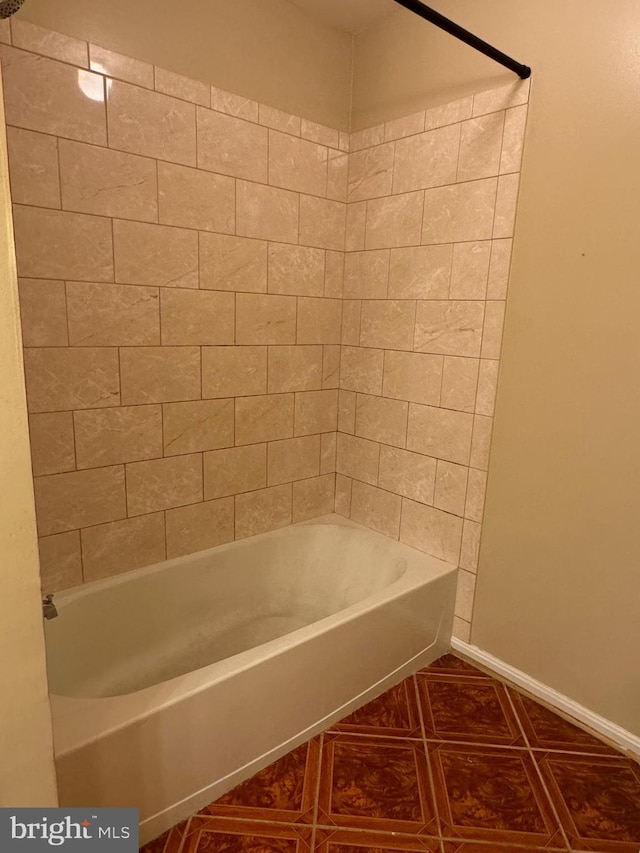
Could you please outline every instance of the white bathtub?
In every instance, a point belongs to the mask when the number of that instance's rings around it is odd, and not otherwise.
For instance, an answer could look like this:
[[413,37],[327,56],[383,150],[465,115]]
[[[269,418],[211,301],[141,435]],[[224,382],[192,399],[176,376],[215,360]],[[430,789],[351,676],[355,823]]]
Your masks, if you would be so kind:
[[45,624],[60,803],[64,806],[132,806],[140,809],[141,842],[149,840],[449,649],[457,570],[450,565],[333,515],[76,588],[56,597],[60,617]]

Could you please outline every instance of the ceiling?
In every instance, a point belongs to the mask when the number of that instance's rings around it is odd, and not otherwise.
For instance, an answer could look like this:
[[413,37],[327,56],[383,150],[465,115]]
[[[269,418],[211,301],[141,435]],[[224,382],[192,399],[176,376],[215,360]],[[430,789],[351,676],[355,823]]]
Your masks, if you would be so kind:
[[393,0],[289,0],[293,4],[312,17],[333,28],[352,33],[361,32],[392,13],[397,7]]

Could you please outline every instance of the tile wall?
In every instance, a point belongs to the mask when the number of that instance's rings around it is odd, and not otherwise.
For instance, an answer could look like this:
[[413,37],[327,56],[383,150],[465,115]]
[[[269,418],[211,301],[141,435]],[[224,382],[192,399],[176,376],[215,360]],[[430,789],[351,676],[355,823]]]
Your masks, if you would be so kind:
[[49,592],[331,512],[336,512],[461,566],[455,633],[468,639],[528,96],[528,82],[509,86],[348,135],[130,58],[15,20],[0,29],[29,410],[43,584]]

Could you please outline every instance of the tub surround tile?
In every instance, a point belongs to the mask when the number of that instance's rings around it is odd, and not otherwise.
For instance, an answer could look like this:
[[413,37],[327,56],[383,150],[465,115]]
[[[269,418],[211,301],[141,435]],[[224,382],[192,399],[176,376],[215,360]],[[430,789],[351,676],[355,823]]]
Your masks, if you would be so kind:
[[165,524],[164,515],[162,512],[87,528],[82,531],[82,557],[85,583],[163,561],[166,557],[165,544]]
[[397,400],[392,400],[381,397],[358,394],[356,402],[356,415],[355,434],[359,437],[375,441],[384,444],[403,448],[406,442],[408,409],[408,403]]
[[122,397],[122,405],[182,401],[200,399],[201,393],[201,365],[200,348],[195,346],[174,347],[164,346],[162,347],[124,347],[120,349],[120,362]]
[[514,237],[515,220],[519,183],[519,173],[499,176],[495,210],[495,218],[493,230],[493,238],[497,239]]
[[453,248],[453,260],[449,298],[461,300],[482,300],[486,299],[491,249],[491,241],[481,241],[481,242],[456,243]]
[[338,298],[342,299],[344,294],[344,272],[345,260],[343,252],[330,251],[326,251],[325,256],[325,289],[324,296],[331,298]]
[[418,301],[416,312],[415,347],[416,351],[457,356],[479,356],[481,349],[483,324],[485,305],[479,301],[439,300],[437,301]]
[[385,397],[436,406],[440,405],[441,391],[443,379],[443,358],[437,355],[392,351],[386,351],[384,358],[384,367],[382,392]]
[[496,199],[497,178],[490,178],[483,180],[475,181],[426,190],[424,201],[425,216],[422,231],[422,244],[428,244],[486,240],[492,237],[493,222]]
[[363,250],[365,246],[366,212],[366,202],[347,204],[345,242],[345,248],[347,252],[354,252]]
[[473,97],[469,97],[428,109],[425,113],[425,130],[428,130],[460,122],[465,120],[471,118],[473,109]]
[[301,136],[301,118],[268,105],[259,104],[259,116],[258,120],[261,125],[295,136]]
[[325,197],[327,192],[328,152],[326,147],[304,139],[274,130],[270,130],[268,143],[269,155],[268,161],[269,165],[268,172],[269,184],[302,193]]
[[323,298],[299,297],[297,305],[297,344],[302,345],[310,345],[317,344],[336,345],[340,344],[342,316],[342,300]]
[[487,294],[487,299],[505,299],[507,295],[511,256],[513,239],[492,240],[492,245]]
[[528,106],[524,104],[507,110],[505,116],[504,134],[500,162],[500,174],[519,171],[521,166],[528,109]]
[[419,245],[423,219],[424,197],[423,192],[412,192],[380,199],[373,199],[367,203],[366,233],[365,244],[365,249],[379,249],[395,247]]
[[268,348],[264,346],[227,346],[225,347],[202,347],[202,398],[225,398],[267,394],[267,360]]
[[344,297],[348,299],[386,299],[389,279],[390,252],[386,251],[371,251],[363,252],[347,253],[345,260]]
[[222,499],[207,501],[189,506],[167,510],[166,517],[167,555],[169,559],[182,556],[233,541],[234,537],[234,501],[232,497],[226,497]]
[[238,293],[236,297],[236,344],[294,344],[296,340],[297,302],[296,297],[290,296],[251,294]]
[[148,89],[154,89],[154,77],[153,66],[147,63],[95,45],[89,44],[91,70],[104,75],[114,78]]
[[349,162],[348,191],[348,202],[355,202],[390,195],[392,190],[394,158],[394,144],[387,144],[350,154]]
[[476,575],[465,570],[459,569],[457,579],[457,586],[455,606],[455,616],[456,616],[470,623],[472,619],[476,581]]
[[86,42],[40,27],[19,18],[14,18],[12,22],[12,42],[15,47],[85,68],[88,68],[88,46]]
[[340,149],[340,132],[330,127],[302,118],[301,121],[301,137],[331,148]]
[[161,93],[206,107],[211,107],[211,87],[207,84],[161,68],[155,67],[155,90]]
[[480,471],[476,469],[470,468],[469,471],[467,491],[464,514],[466,518],[478,523],[482,522],[487,476],[486,472]]
[[460,516],[464,515],[468,476],[469,470],[467,466],[444,461],[438,459],[435,485],[434,506],[446,512]]
[[474,573],[477,571],[479,552],[481,529],[481,524],[467,519],[465,519],[463,527],[463,532],[459,564],[461,568]]
[[159,220],[163,224],[233,235],[235,229],[235,180],[227,176],[214,174],[174,164],[158,162],[159,211]]
[[355,347],[343,347],[341,357],[341,370],[340,387],[345,390],[350,390],[373,395],[380,395],[382,388],[384,357],[384,350]]
[[264,489],[267,484],[267,444],[256,444],[204,453],[204,496],[206,500]]
[[123,465],[105,468],[98,468],[85,471],[58,474],[35,478],[34,485],[37,523],[39,535],[44,536],[60,533],[110,521],[126,518],[125,478]]
[[73,415],[73,424],[78,469],[103,467],[128,462],[157,458],[162,456],[162,413],[160,405],[153,405],[77,411]]
[[266,184],[268,176],[268,162],[269,140],[267,129],[227,114],[197,107],[198,168],[243,179]]
[[234,446],[234,399],[222,399],[175,403],[165,403],[162,408],[163,420],[164,456],[172,456]]
[[353,435],[355,432],[356,396],[355,392],[340,390],[338,397],[338,431],[342,433],[347,433]]
[[29,279],[18,279],[23,346],[28,347],[68,346],[67,308],[64,282],[60,281]]
[[30,412],[48,412],[116,406],[120,404],[120,395],[118,361],[118,350],[114,348],[31,348],[24,351],[24,361],[28,408]]
[[267,472],[267,486],[273,486],[283,484],[298,480],[319,476],[320,458],[320,435],[313,435],[272,442],[268,443]]
[[263,293],[267,293],[268,245],[266,241],[200,232],[200,287],[206,289]]
[[436,473],[436,460],[419,454],[393,447],[382,445],[380,449],[378,484],[383,489],[425,504],[433,505]]
[[352,488],[351,509],[351,519],[378,532],[395,539],[399,537],[402,498],[399,496],[354,479]]
[[272,394],[263,396],[236,398],[235,403],[235,445],[255,444],[261,442],[293,437],[294,415],[294,394]]
[[284,393],[288,392],[320,390],[322,385],[323,371],[323,346],[273,346],[268,348],[268,393]]
[[499,112],[479,117],[463,122],[461,126],[460,147],[458,162],[457,178],[458,182],[471,181],[497,175],[500,166],[505,116],[503,112]]
[[468,465],[472,438],[473,418],[471,414],[415,404],[410,404],[407,437],[407,449],[463,465]]
[[378,481],[378,471],[380,451],[380,447],[378,443],[342,433],[339,433],[337,439],[337,473],[376,486]]
[[343,309],[342,316],[341,341],[342,345],[357,347],[360,343],[362,300],[343,300],[342,305]]
[[327,197],[334,200],[342,202],[347,202],[348,188],[348,166],[349,158],[347,154],[338,154],[333,151],[329,151],[329,155],[327,185]]
[[321,475],[331,473],[335,473],[336,469],[336,458],[337,434],[334,430],[333,432],[326,433],[321,436],[321,450],[320,471]]
[[451,244],[450,245],[400,248],[391,249],[388,288],[388,297],[394,299],[444,299],[448,298],[452,267],[452,255],[454,248]]
[[179,228],[115,219],[113,225],[115,268],[115,278],[117,282],[127,284],[193,288],[198,288],[198,236],[197,232]]
[[403,497],[402,502],[402,516],[399,537],[400,541],[454,565],[458,564],[461,542],[463,522],[461,518]]
[[75,470],[76,464],[72,412],[61,412],[58,413],[32,414],[29,418],[29,427],[32,467],[34,476],[59,473]]
[[160,303],[158,289],[154,287],[68,282],[66,286],[66,295],[69,335],[69,343],[73,346],[151,346],[160,344]]
[[455,183],[461,132],[460,125],[456,124],[423,133],[400,140],[395,144],[395,161],[393,173],[393,193],[400,193]]
[[440,403],[444,408],[467,412],[473,412],[475,408],[480,361],[475,358],[445,356],[443,360],[442,382]]
[[340,346],[336,345],[325,345],[323,348],[323,375],[322,384],[324,389],[329,390],[337,390],[339,386],[340,352]]
[[235,116],[249,121],[258,122],[259,114],[259,106],[257,102],[212,86],[210,94],[211,100],[211,108],[220,112]]
[[272,487],[235,496],[235,538],[238,539],[263,533],[289,525],[292,519],[292,488],[291,484]]
[[473,96],[473,117],[502,110],[524,104],[528,102],[530,87],[530,79],[514,81],[507,85],[480,93]]
[[60,208],[61,204],[58,159],[58,142],[55,137],[13,127],[7,127],[7,138],[12,201],[15,203],[43,207]]
[[309,248],[302,246],[272,243],[269,247],[268,254],[268,293],[290,295],[298,295],[312,297],[320,297],[324,295],[325,259],[325,253],[320,249]]
[[287,190],[237,180],[237,235],[279,242],[298,243],[299,208],[298,195]]
[[361,309],[360,340],[360,346],[394,350],[413,350],[416,312],[416,305],[414,301],[404,300],[363,300]]
[[416,134],[421,133],[425,130],[425,110],[385,122],[384,135],[385,142],[399,139]]
[[489,416],[493,415],[497,388],[498,372],[499,361],[493,360],[481,359],[480,364],[476,405],[476,413]]
[[294,430],[296,436],[329,432],[335,430],[337,426],[338,393],[336,388],[318,391],[295,392],[295,413]]
[[336,472],[336,491],[334,508],[336,513],[345,517],[350,518],[352,480]]
[[162,510],[201,502],[203,498],[202,454],[185,455],[148,461],[130,463],[126,467],[128,517],[143,515]]
[[161,324],[163,345],[233,345],[235,341],[235,296],[231,293],[225,293],[171,288],[161,290]]
[[40,575],[43,594],[48,594],[50,590],[60,591],[77,586],[83,582],[82,560],[79,529],[68,532],[40,538],[38,543],[39,547]]
[[334,512],[335,478],[334,473],[326,473],[321,476],[293,482],[293,523],[301,522]]
[[384,137],[385,127],[383,123],[375,126],[359,130],[350,134],[350,151],[353,152],[384,143]]

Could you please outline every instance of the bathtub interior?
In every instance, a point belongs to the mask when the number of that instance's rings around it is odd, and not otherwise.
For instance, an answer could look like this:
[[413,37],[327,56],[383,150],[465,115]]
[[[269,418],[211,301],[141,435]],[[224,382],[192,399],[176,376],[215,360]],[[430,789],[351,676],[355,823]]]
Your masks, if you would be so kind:
[[238,654],[331,616],[393,584],[405,574],[412,550],[351,525],[320,523],[296,526],[174,560],[80,587],[58,597],[59,618],[46,623],[48,667],[51,692],[60,696],[94,698],[111,697],[135,692]]

